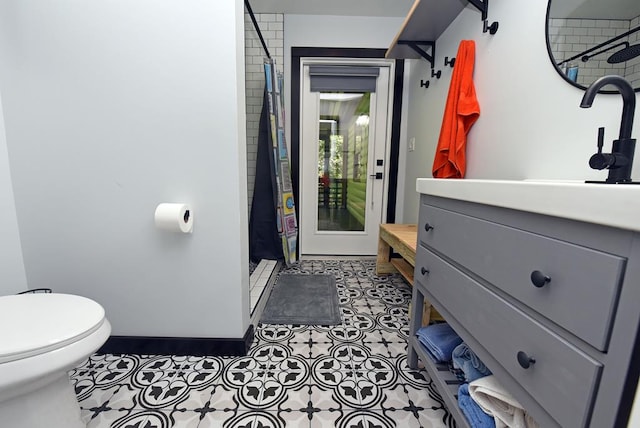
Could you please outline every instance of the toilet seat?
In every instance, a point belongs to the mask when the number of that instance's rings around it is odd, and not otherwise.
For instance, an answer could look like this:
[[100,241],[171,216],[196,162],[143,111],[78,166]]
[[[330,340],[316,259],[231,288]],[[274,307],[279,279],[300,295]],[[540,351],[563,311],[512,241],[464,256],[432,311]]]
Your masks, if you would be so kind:
[[63,347],[90,335],[101,327],[105,321],[105,312],[101,305],[89,299],[80,296],[54,293],[50,294],[38,293],[7,296],[0,296],[0,364],[49,352]]

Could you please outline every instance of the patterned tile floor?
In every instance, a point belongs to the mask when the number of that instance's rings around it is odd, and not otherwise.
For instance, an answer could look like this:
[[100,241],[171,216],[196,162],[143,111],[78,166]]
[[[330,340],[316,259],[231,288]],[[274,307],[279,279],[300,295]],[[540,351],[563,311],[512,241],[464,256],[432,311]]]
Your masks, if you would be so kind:
[[455,427],[454,423],[426,372],[410,370],[406,363],[406,339],[408,332],[408,306],[412,292],[399,275],[377,277],[374,260],[309,260],[282,271],[301,274],[324,273],[335,274],[344,324],[339,326],[259,325],[249,355],[242,357],[186,357],[176,356],[94,355],[70,373],[88,428],[162,428],[169,427],[192,428],[262,428],[291,427],[320,428]]

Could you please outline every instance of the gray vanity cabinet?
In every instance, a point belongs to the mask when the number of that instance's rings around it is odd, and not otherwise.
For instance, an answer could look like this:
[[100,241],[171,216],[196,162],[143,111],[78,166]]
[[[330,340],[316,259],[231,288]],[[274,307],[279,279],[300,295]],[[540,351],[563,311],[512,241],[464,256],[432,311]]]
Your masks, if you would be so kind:
[[490,369],[501,383],[530,413],[542,427],[625,427],[637,385],[640,355],[635,354],[640,317],[640,237],[636,232],[555,217],[422,194],[421,198],[408,357],[410,367],[416,367],[418,358],[422,361],[437,385],[459,426],[468,427],[456,403],[457,383],[446,367],[432,363],[415,337],[421,317],[422,301],[426,297]]

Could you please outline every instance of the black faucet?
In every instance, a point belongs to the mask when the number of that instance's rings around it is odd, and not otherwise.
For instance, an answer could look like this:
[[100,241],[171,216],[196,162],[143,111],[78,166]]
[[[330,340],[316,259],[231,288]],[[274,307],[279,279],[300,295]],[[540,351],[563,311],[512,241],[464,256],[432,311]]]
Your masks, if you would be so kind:
[[604,140],[604,128],[599,128],[598,141],[598,152],[589,159],[589,166],[594,169],[609,169],[609,174],[605,183],[632,184],[631,176],[636,140],[631,137],[635,112],[636,96],[633,88],[629,82],[620,76],[608,75],[598,79],[588,87],[582,99],[580,107],[585,108],[591,107],[594,99],[599,90],[606,85],[616,86],[623,98],[623,105],[622,116],[619,134],[619,139],[613,141],[612,153],[601,153]]

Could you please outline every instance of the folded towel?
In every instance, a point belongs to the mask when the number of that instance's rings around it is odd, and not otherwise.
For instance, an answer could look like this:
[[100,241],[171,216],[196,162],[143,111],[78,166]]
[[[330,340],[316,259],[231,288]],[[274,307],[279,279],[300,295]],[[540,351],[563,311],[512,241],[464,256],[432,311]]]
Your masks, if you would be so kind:
[[469,384],[461,384],[458,390],[458,405],[469,424],[473,428],[495,428],[495,421],[493,417],[482,410],[482,408],[469,396]]
[[420,328],[416,333],[420,342],[425,348],[432,359],[437,363],[451,361],[452,350],[463,341],[447,323],[439,323]]
[[523,408],[521,404],[514,398],[500,385],[495,376],[491,375],[475,380],[469,384],[469,392],[474,401],[487,413],[493,416],[495,420],[496,428],[537,428],[538,424],[533,420]]
[[[453,368],[454,370],[458,369],[464,371],[464,380],[467,382],[471,382],[482,377],[493,374],[491,372],[470,348],[465,343],[461,343],[452,351]],[[455,372],[457,377],[457,371]]]
[[455,368],[453,362],[451,361],[447,363],[447,364],[449,371],[456,376],[457,379],[462,383],[466,382],[465,375],[463,370],[458,368]]

